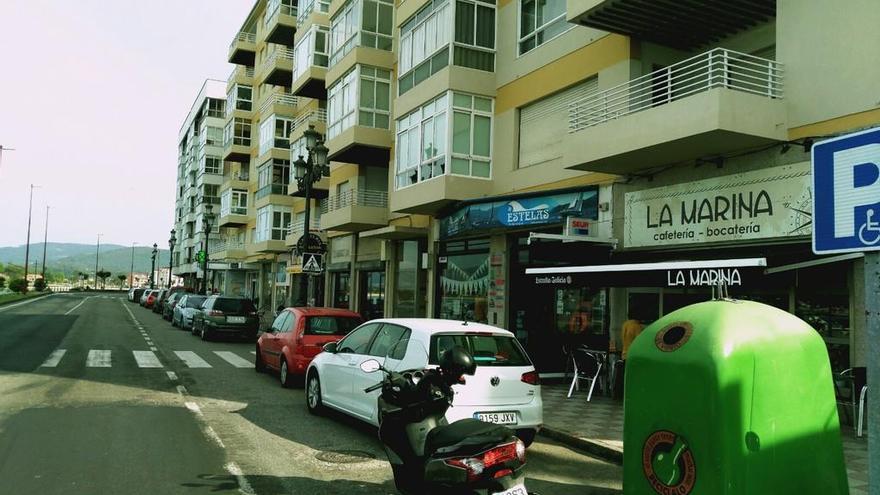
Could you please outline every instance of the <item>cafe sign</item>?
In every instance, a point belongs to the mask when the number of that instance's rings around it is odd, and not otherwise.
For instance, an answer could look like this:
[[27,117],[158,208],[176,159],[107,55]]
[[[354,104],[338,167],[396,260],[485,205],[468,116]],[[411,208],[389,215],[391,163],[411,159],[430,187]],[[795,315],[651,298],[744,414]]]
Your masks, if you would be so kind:
[[625,193],[624,247],[646,247],[664,245],[741,241],[773,238],[802,237],[811,235],[812,215],[812,198],[810,162],[799,163],[658,188]]

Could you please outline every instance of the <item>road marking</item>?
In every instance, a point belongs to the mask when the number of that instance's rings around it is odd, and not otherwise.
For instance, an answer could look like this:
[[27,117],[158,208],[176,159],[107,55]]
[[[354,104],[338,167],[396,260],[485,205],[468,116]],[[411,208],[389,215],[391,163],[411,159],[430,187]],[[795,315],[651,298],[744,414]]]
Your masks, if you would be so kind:
[[229,351],[213,351],[216,355],[229,363],[234,366],[238,368],[248,368],[255,366],[250,361],[246,360],[235,354]]
[[111,367],[111,350],[90,350],[87,357],[86,366],[89,367]]
[[153,351],[132,351],[135,359],[139,368],[162,368],[163,366]]
[[234,462],[230,462],[225,465],[227,472],[236,477],[239,487],[239,492],[245,495],[256,495],[256,493],[244,475],[241,469]]
[[220,447],[225,449],[225,446],[219,436],[211,426],[206,426],[203,430],[206,435],[211,439]]
[[150,349],[151,351],[156,352],[158,351],[157,347],[153,346],[151,346]]
[[186,408],[198,415],[202,417],[202,410],[201,412],[199,405],[194,402],[188,402],[190,401],[186,402],[185,403]]
[[81,302],[66,312],[64,315],[68,315],[73,311],[80,307],[85,302],[92,297],[90,296],[85,298],[81,301]]
[[251,351],[252,356],[253,355],[256,355],[257,354],[256,351]]
[[212,367],[209,363],[195,353],[196,352],[189,351],[174,351],[174,354],[190,368],[210,368]]
[[66,352],[66,350],[62,349],[58,349],[53,351],[51,355],[45,360],[41,367],[57,367],[57,366]]
[[4,306],[0,308],[0,312],[20,306],[32,303],[38,300],[41,300],[45,298],[51,297],[55,294],[51,294],[43,297],[38,297],[13,304]]
[[179,394],[183,396],[187,395],[188,392],[186,388],[182,385],[178,385],[176,388]]
[[169,379],[173,381],[177,381],[178,379],[178,377],[176,373],[172,371],[166,371],[166,373]]

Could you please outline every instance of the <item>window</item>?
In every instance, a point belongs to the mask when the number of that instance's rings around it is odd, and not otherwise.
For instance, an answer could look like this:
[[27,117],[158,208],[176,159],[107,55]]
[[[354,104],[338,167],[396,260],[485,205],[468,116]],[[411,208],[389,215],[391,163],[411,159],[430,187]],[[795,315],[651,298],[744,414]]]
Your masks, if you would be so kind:
[[285,322],[291,318],[290,312],[284,311],[276,317],[271,326],[272,330],[276,332],[281,332],[284,327]]
[[310,66],[327,67],[328,63],[328,54],[327,50],[329,31],[327,27],[318,25],[313,25],[309,30],[307,34],[302,37],[295,47],[293,80],[295,81],[305,73]]
[[335,137],[351,127],[357,125],[387,129],[389,125],[390,115],[390,71],[371,67],[358,65],[345,75],[332,87],[328,91],[328,139]]
[[270,240],[284,240],[291,217],[290,208],[277,205],[269,205],[261,208],[257,212],[257,218],[255,236],[255,242],[264,242]]
[[399,79],[399,94],[403,94],[449,64],[449,54],[448,47],[452,31],[451,14],[452,9],[448,0],[435,0],[423,8],[401,27],[399,63],[398,67]]
[[273,148],[289,149],[289,136],[293,129],[294,120],[277,116],[273,114],[264,119],[260,126],[260,141],[259,154],[261,155],[268,152]]
[[491,177],[491,137],[493,101],[487,98],[459,93],[453,93],[452,148],[451,173],[457,175],[467,175],[487,178]]
[[222,175],[223,165],[222,159],[218,156],[209,155],[205,155],[203,158],[202,165],[200,168],[200,173],[207,174]]
[[335,316],[312,316],[305,319],[305,326],[304,335],[328,335],[345,336],[363,322],[358,318]]
[[232,115],[234,110],[251,111],[252,109],[253,93],[253,88],[249,86],[235,84],[227,95],[227,103],[226,105],[227,115]]
[[566,23],[566,0],[521,0],[520,7],[520,24],[519,51],[521,55],[567,31],[574,26]]
[[206,102],[206,113],[207,117],[224,118],[225,110],[225,103],[223,99],[208,98]]
[[454,36],[453,64],[461,66],[488,71],[494,71],[495,31],[495,8],[494,1],[482,1],[456,0]]
[[488,335],[435,335],[431,337],[429,364],[438,364],[442,353],[454,347],[462,347],[470,352],[478,366],[502,367],[506,366],[515,367],[528,366],[532,364],[522,349],[518,341],[514,337],[486,334]]
[[271,194],[287,194],[287,186],[290,180],[290,160],[273,159],[266,162],[258,168],[258,189],[255,195],[255,199],[260,199]]
[[228,122],[224,131],[224,145],[227,146],[236,145],[249,147],[251,144],[251,120],[238,118],[236,117]]
[[392,51],[393,9],[393,1],[387,0],[363,0],[363,18],[361,38],[361,46],[388,51]]
[[331,29],[330,31],[331,41],[329,65],[333,65],[343,58],[355,45],[359,21],[359,9],[360,3],[356,1],[349,1],[331,21]]
[[231,214],[236,215],[247,215],[247,190],[232,189],[228,189],[221,194],[220,203],[220,216],[223,217]]
[[300,0],[297,15],[297,28],[298,28],[305,23],[308,17],[315,9],[317,6],[317,11],[326,14],[329,10],[329,6],[330,2],[322,0]]
[[367,350],[375,332],[381,325],[379,322],[372,324],[366,324],[359,327],[352,332],[345,338],[339,342],[338,348],[338,352],[343,353],[365,354]]
[[204,125],[200,137],[200,147],[209,146],[223,146],[224,132],[223,128]]
[[395,359],[402,359],[409,339],[410,330],[400,326],[388,324],[384,324],[378,332],[368,352],[369,355],[379,357],[389,357]]
[[348,54],[357,45],[391,52],[393,41],[392,35],[393,25],[393,0],[352,0],[347,3],[331,21],[330,38],[331,36],[329,65],[332,66]]

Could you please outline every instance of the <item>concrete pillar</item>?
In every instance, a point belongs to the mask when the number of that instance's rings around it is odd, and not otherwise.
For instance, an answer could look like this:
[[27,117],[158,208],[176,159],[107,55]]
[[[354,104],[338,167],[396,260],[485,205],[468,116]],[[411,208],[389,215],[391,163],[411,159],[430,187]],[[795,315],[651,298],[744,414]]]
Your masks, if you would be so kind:
[[425,276],[427,277],[426,290],[426,317],[434,317],[436,314],[435,308],[439,301],[439,294],[437,294],[437,277],[439,277],[440,266],[438,262],[439,250],[439,220],[432,218],[431,220],[427,242],[427,252],[428,262]]
[[358,279],[358,272],[356,267],[358,256],[358,238],[356,233],[351,234],[350,280],[349,309],[356,312],[361,312],[359,297],[358,298],[360,281]]
[[397,289],[396,291],[397,279],[396,275],[397,269],[397,262],[399,242],[388,240],[383,240],[384,246],[384,259],[380,257],[385,263],[385,284],[384,315],[387,317],[394,317],[398,316],[394,309],[397,302],[396,297]]

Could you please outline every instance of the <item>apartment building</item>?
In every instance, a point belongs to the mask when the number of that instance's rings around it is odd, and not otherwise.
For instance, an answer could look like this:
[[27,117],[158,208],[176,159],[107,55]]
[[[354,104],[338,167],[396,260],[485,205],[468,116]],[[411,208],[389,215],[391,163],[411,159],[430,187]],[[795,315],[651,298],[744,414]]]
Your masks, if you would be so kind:
[[[809,149],[813,141],[880,122],[872,81],[878,80],[877,39],[851,40],[845,33],[871,33],[879,15],[868,0],[853,0],[845,8],[794,0],[694,1],[684,6],[634,0],[404,0],[315,0],[299,2],[258,1],[229,48],[229,61],[237,65],[228,81],[219,243],[210,258],[231,267],[217,278],[223,290],[252,295],[265,307],[306,302],[299,259],[289,251],[303,232],[305,201],[290,164],[306,153],[303,134],[311,125],[326,138],[331,174],[316,185],[310,228],[326,241],[325,271],[314,292],[315,303],[354,309],[369,317],[429,316],[483,321],[513,330],[544,373],[562,372],[562,344],[578,342],[613,352],[620,324],[632,314],[648,322],[684,304],[709,297],[712,289],[699,277],[630,273],[615,277],[538,277],[526,274],[527,268],[658,261],[766,258],[767,270],[742,270],[730,291],[735,295],[762,300],[796,313],[815,325],[827,340],[835,369],[865,362],[860,259],[820,258],[810,253]],[[714,275],[734,276],[721,262],[707,265]]]
[[[185,286],[199,289],[204,278],[202,264],[197,261],[198,252],[205,249],[209,239],[213,244],[219,232],[212,218],[218,213],[220,200],[219,189],[223,181],[223,134],[226,98],[225,82],[207,79],[203,84],[179,132],[178,141],[178,159],[174,221],[175,239],[173,265],[173,274],[182,279]],[[228,268],[223,264],[211,263],[208,269],[220,271]]]

